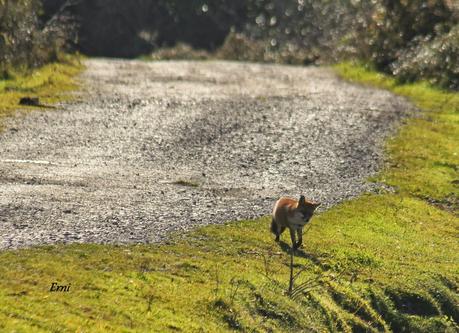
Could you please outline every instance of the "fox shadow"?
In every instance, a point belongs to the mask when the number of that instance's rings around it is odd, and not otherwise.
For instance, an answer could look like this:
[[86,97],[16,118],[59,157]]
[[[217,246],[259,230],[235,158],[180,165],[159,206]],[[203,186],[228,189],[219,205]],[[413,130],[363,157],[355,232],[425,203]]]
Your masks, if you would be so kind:
[[[315,256],[311,254],[304,251],[304,250],[300,248],[293,251],[295,256],[307,259],[314,263],[316,265],[320,265],[321,263],[319,259]],[[281,240],[278,244],[282,251],[289,255],[290,255],[292,247],[288,244],[285,242]]]

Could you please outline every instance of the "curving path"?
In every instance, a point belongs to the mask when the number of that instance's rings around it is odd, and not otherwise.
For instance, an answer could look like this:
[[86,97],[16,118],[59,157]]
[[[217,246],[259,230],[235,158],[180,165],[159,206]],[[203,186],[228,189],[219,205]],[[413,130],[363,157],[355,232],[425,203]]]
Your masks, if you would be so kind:
[[413,107],[402,99],[387,92],[350,84],[337,79],[331,71],[321,68],[222,62],[151,62],[99,59],[87,60],[87,71],[82,75],[83,87],[73,102],[65,103],[52,110],[35,112],[9,120],[0,137],[0,249],[14,248],[61,242],[140,243],[161,241],[170,231],[186,230],[194,226],[268,215],[278,195],[303,195],[324,202],[323,209],[366,191],[374,190],[377,185],[364,183],[364,179],[377,171],[382,161],[382,142],[402,118],[413,111]]

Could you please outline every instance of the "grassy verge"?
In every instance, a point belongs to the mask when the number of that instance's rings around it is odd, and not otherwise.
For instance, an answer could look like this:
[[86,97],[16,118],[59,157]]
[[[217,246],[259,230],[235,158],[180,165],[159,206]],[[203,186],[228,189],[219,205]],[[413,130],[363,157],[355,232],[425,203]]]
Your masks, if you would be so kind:
[[421,117],[409,120],[408,125],[401,128],[398,135],[388,142],[387,149],[390,160],[388,166],[378,178],[382,181],[399,189],[401,193],[412,195],[453,211],[457,214],[458,210],[459,184],[459,151],[458,147],[459,137],[459,93],[448,92],[434,88],[425,83],[398,85],[394,79],[370,71],[361,66],[356,66],[349,63],[345,63],[336,66],[337,71],[344,77],[350,80],[373,85],[387,89],[408,98],[418,107],[424,111]]
[[[268,231],[269,218],[202,228],[163,245],[121,246],[79,245],[45,247],[0,253],[0,331],[35,332],[59,331],[160,332],[289,331],[338,331],[455,332],[459,327],[459,246],[457,240],[459,224],[454,204],[457,200],[457,176],[450,169],[458,165],[454,144],[457,137],[457,97],[422,85],[398,86],[387,78],[346,63],[336,68],[343,76],[362,82],[369,82],[401,93],[406,92],[413,101],[426,109],[424,117],[411,120],[388,145],[391,160],[378,178],[396,187],[397,192],[363,196],[342,204],[314,218],[311,228],[305,236],[304,249],[297,254],[296,271],[302,271],[297,280],[295,298],[285,295],[288,283],[288,245],[276,245]],[[53,282],[72,285],[67,293],[48,292]]]
[[68,92],[76,88],[75,77],[83,68],[78,57],[70,56],[62,56],[61,62],[47,65],[32,72],[27,72],[19,70],[15,71],[9,71],[6,79],[0,80],[0,127],[2,118],[12,115],[19,108],[25,110],[32,110],[38,107],[26,106],[19,105],[20,99],[24,97],[38,97],[41,104],[47,106],[69,97]]

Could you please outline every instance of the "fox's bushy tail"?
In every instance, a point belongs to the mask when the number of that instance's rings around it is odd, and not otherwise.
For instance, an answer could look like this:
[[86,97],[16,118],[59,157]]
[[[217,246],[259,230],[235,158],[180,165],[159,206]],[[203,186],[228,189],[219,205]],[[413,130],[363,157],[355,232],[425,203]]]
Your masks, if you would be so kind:
[[273,234],[277,235],[277,225],[273,216],[270,229]]

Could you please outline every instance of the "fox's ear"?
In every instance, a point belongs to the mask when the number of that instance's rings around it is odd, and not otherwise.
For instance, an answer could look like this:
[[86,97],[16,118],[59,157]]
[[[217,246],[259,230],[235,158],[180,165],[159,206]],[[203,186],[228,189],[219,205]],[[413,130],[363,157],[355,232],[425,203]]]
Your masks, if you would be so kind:
[[302,195],[301,194],[299,201],[299,205],[305,205],[306,204],[305,199],[306,198]]

